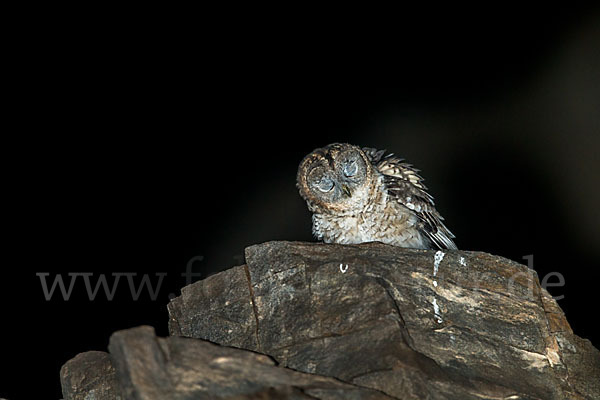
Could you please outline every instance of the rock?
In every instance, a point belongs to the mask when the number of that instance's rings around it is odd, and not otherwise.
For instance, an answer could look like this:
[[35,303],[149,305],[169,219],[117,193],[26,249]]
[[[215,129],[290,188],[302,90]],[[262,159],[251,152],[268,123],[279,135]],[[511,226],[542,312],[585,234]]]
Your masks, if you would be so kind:
[[147,326],[117,332],[111,336],[109,347],[119,381],[123,388],[124,399],[188,400],[197,399],[354,399],[384,400],[392,398],[374,390],[359,387],[338,381],[332,378],[308,374],[276,366],[270,357],[249,351],[221,346],[205,341],[178,337],[156,338],[153,328]]
[[[271,356],[285,372],[285,368],[331,377],[353,385],[377,390],[398,399],[600,399],[600,353],[589,342],[574,335],[559,306],[540,285],[536,273],[522,265],[497,256],[476,252],[403,249],[376,243],[349,246],[291,242],[271,242],[246,248],[246,265],[236,267],[184,288],[181,295],[169,304],[170,334],[206,340],[223,345],[243,348]],[[118,352],[119,345],[111,340],[111,354],[123,363],[125,352]],[[146,351],[131,354],[128,363],[148,356]],[[163,363],[164,359],[150,359],[145,362]],[[181,343],[170,337],[165,343]],[[231,387],[222,382],[224,392]]]
[[600,399],[600,353],[589,342],[574,335],[557,303],[540,287],[536,274],[524,266],[496,256],[476,252],[411,250],[375,243],[347,246],[310,243],[270,242],[246,249],[246,265],[236,267],[184,288],[181,295],[169,304],[171,338],[157,338],[152,327],[142,327],[116,332],[110,339],[109,352],[85,352],[66,363],[60,371],[64,400],[151,399],[170,400],[201,399]]
[[64,400],[115,400],[126,399],[122,395],[120,385],[116,377],[116,373],[112,363],[110,355],[105,352],[94,351],[90,351],[78,355],[64,364],[60,371],[61,383]]

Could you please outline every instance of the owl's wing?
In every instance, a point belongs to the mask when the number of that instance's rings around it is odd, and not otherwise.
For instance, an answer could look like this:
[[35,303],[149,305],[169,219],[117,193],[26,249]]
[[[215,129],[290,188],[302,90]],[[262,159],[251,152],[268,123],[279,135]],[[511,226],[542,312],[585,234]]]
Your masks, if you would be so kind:
[[443,223],[443,218],[435,208],[433,197],[427,192],[427,188],[417,170],[409,164],[391,154],[386,154],[384,150],[378,150],[370,148],[362,148],[379,172],[383,174],[386,187],[388,194],[403,206],[413,211],[419,219],[423,233],[434,245],[441,249],[458,249],[451,239],[455,237]]

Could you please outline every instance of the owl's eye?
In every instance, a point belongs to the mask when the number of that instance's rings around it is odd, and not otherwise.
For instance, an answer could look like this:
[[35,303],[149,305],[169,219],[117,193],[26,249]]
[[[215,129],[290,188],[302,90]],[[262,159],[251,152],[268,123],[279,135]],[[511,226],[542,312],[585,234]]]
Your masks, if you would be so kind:
[[344,166],[343,171],[344,175],[347,177],[353,177],[358,171],[358,166],[356,162],[357,161],[352,161]]
[[329,179],[330,178],[323,177],[316,185],[319,190],[323,192],[328,192],[332,190],[334,186],[334,184],[333,180]]

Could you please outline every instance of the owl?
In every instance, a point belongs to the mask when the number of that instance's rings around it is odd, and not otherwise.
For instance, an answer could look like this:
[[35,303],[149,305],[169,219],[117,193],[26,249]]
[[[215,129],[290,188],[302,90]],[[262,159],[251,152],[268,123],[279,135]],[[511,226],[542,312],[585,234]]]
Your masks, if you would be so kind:
[[315,150],[304,158],[298,167],[297,184],[300,193],[312,214],[312,230],[316,238],[328,243],[352,244],[376,241],[402,247],[426,249],[434,248],[445,249],[458,249],[453,241],[454,236],[444,224],[442,217],[435,208],[433,200],[416,169],[393,154],[371,148],[362,148],[349,144],[335,143]]

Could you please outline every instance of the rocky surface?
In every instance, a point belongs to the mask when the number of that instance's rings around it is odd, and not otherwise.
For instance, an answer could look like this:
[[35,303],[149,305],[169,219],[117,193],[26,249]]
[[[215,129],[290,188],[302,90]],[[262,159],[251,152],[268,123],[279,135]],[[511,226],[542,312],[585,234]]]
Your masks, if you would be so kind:
[[60,372],[61,384],[62,388],[69,388],[68,392],[63,391],[64,400],[114,399],[124,399],[124,397],[120,397],[121,391],[120,384],[117,379],[115,370],[110,357],[106,352],[90,351],[78,355],[63,365]]
[[181,295],[169,304],[171,338],[157,338],[149,326],[116,332],[110,339],[109,353],[91,352],[78,355],[60,370],[64,399],[462,399],[600,399],[600,353],[589,342],[574,335],[557,303],[540,287],[536,274],[523,265],[484,253],[456,251],[440,252],[397,248],[376,243],[349,246],[291,242],[271,242],[246,248],[246,265],[232,268],[184,288]]
[[97,400],[131,399],[158,400],[235,399],[326,399],[384,400],[392,398],[377,391],[344,383],[332,378],[308,374],[277,366],[270,357],[249,351],[221,346],[205,341],[178,337],[156,338],[153,327],[144,326],[117,332],[111,336],[109,347],[110,354],[99,352],[83,353],[67,363],[62,371],[63,394],[66,400],[74,399]]
[[234,268],[184,288],[181,295],[169,304],[171,334],[204,339],[225,345],[239,347],[270,355],[282,366],[305,372],[333,377],[349,383],[378,390],[398,399],[600,399],[600,353],[589,342],[574,335],[559,306],[540,285],[535,272],[520,264],[484,253],[456,251],[441,252],[398,248],[376,243],[348,246],[290,242],[271,242],[246,248],[246,265]]

